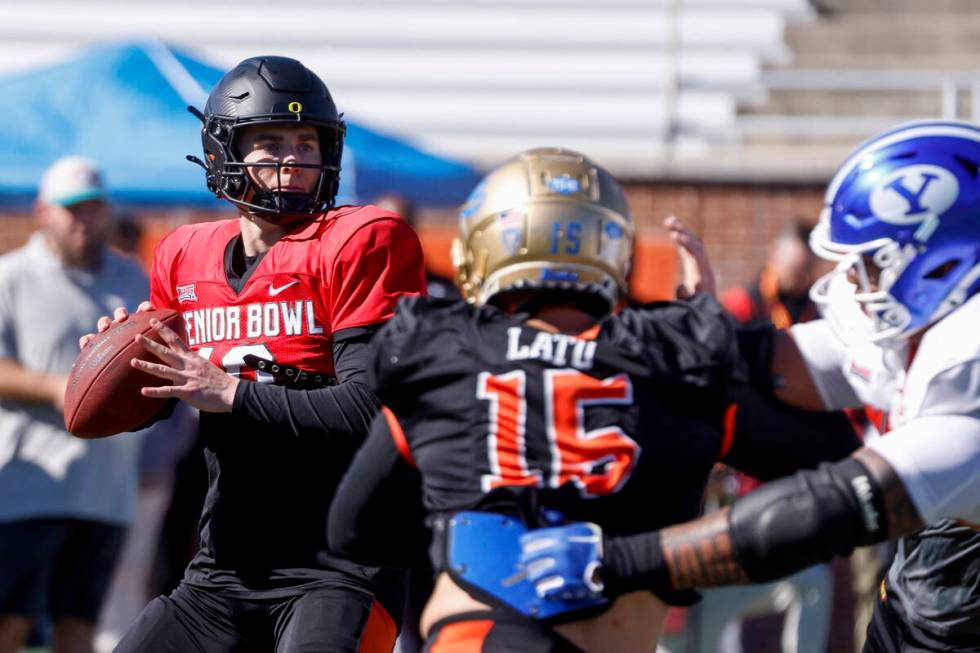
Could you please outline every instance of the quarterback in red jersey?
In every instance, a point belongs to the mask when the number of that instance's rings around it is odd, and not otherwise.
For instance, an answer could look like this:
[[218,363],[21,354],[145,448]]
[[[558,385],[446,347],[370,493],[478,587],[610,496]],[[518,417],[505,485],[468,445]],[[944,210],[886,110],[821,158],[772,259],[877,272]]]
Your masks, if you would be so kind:
[[153,268],[150,305],[180,312],[185,339],[158,324],[165,345],[142,340],[163,364],[136,360],[133,365],[171,381],[171,386],[143,389],[144,395],[182,399],[199,408],[210,483],[201,520],[201,547],[174,593],[150,602],[117,651],[391,651],[402,600],[403,578],[399,573],[357,564],[328,553],[325,540],[327,510],[336,486],[365,435],[379,403],[363,379],[370,335],[393,314],[398,298],[425,293],[423,257],[416,235],[397,215],[371,206],[334,206],[345,127],[324,83],[298,61],[279,57],[245,59],[218,83],[201,115],[205,167],[209,189],[239,207],[239,219],[183,226],[158,245]]

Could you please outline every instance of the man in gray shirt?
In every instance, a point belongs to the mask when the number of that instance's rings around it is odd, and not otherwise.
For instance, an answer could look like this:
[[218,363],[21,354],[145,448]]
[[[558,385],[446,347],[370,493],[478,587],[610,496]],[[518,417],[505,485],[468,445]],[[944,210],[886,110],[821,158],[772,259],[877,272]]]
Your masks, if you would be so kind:
[[66,377],[77,355],[79,337],[90,331],[98,317],[121,305],[134,309],[148,294],[148,280],[137,263],[109,251],[103,244],[110,211],[101,177],[90,161],[70,156],[56,162],[43,176],[35,209],[39,227],[26,245],[0,257],[0,653],[17,650],[24,642],[38,616],[47,610],[54,620],[56,652],[91,652],[95,622],[126,528],[135,513],[139,437],[129,434],[98,440],[79,440],[64,430],[62,411]]

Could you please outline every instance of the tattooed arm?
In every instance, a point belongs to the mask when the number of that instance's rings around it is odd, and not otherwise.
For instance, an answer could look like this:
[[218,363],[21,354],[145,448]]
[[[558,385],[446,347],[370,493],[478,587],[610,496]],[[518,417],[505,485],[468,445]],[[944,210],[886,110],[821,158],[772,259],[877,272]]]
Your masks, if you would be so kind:
[[[838,555],[848,555],[854,548],[897,538],[920,529],[924,524],[900,478],[882,456],[864,447],[850,458],[774,481],[739,499],[733,506],[694,521],[657,531],[622,537],[606,537],[603,548],[601,577],[607,597],[646,588],[664,596],[673,591],[690,588],[775,580]],[[574,548],[574,542],[563,540],[561,527],[540,538],[533,531],[522,538],[529,579],[537,585],[540,580],[572,567],[564,559],[565,551]],[[538,539],[549,539],[552,545],[542,544]],[[553,563],[541,562],[549,557]]]
[[729,525],[730,508],[726,507],[698,520],[666,528],[661,533],[661,544],[665,564],[669,572],[672,586],[676,588],[684,588],[745,583],[750,582],[735,556]]
[[860,449],[851,459],[774,482],[741,499],[733,506],[695,521],[667,528],[660,533],[663,558],[674,589],[765,581],[785,576],[837,555],[847,555],[855,547],[897,538],[919,530],[924,525],[898,476],[882,457],[869,449]]

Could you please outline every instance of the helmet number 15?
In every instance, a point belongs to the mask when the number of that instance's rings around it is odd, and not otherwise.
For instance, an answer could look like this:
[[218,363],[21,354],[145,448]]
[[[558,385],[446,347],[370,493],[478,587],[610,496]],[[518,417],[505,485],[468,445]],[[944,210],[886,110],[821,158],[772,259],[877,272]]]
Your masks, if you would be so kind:
[[527,400],[526,396],[527,374],[521,369],[498,376],[483,372],[478,379],[477,397],[489,401],[489,435],[487,444],[490,470],[482,479],[482,488],[486,492],[500,486],[525,485],[557,487],[570,482],[586,497],[600,496],[616,492],[628,478],[640,453],[640,446],[616,425],[585,431],[585,408],[597,405],[631,405],[633,401],[632,385],[627,375],[619,374],[600,380],[573,369],[552,369],[543,371],[545,434],[549,459],[537,469],[528,464],[526,432]]
[[581,238],[582,224],[573,222],[566,224],[557,221],[552,224],[552,233],[550,254],[569,254],[574,255],[579,253],[581,248]]

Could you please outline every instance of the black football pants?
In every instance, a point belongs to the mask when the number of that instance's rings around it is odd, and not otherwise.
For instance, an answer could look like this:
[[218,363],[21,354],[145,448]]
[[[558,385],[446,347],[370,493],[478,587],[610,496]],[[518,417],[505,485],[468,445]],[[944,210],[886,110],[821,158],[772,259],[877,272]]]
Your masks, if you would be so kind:
[[[272,599],[244,599],[183,583],[169,596],[160,596],[149,603],[115,650],[119,653],[298,653],[361,653],[376,647],[365,644],[370,640],[377,642],[377,633],[368,634],[379,625],[378,618],[369,619],[376,605],[371,594],[343,587],[316,588],[292,597]],[[394,645],[395,625],[389,622],[390,631],[382,636]]]

